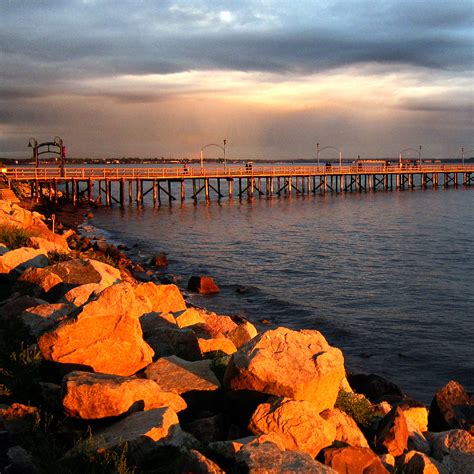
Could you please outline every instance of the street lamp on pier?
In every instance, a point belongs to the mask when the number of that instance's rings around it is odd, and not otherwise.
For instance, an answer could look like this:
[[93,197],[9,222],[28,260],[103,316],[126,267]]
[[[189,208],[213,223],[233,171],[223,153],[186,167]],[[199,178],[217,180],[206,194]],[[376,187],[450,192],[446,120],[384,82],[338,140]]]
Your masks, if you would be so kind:
[[320,144],[318,143],[316,144],[317,156],[317,163],[318,167],[320,165],[320,161],[319,157],[320,153]]
[[38,168],[39,165],[38,160],[38,142],[35,138],[31,137],[29,139],[28,147],[33,148],[33,159],[35,163],[35,167]]

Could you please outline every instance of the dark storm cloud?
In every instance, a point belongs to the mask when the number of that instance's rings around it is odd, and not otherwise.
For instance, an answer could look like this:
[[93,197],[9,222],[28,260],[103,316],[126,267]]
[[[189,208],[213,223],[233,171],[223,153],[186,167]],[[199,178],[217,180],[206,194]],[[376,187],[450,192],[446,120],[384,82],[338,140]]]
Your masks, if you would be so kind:
[[[473,43],[471,27],[474,13],[471,1],[443,2],[394,1],[390,2],[296,2],[240,2],[236,4],[220,2],[85,1],[45,1],[35,2],[4,0],[1,5],[1,23],[0,42],[3,61],[26,69],[39,80],[52,80],[56,83],[58,77],[88,77],[122,74],[172,73],[192,69],[229,69],[278,72],[310,72],[361,62],[400,63],[442,69],[468,69],[472,67]],[[9,73],[2,67],[1,78],[7,81]]]

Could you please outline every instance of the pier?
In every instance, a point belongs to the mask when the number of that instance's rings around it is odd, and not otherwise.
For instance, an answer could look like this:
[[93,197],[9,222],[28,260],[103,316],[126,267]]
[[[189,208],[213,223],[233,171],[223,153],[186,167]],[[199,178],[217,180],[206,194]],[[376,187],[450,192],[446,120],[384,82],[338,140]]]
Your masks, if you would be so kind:
[[459,186],[474,186],[474,164],[416,163],[401,162],[372,164],[358,163],[349,165],[329,163],[317,166],[260,166],[256,165],[208,167],[139,167],[132,168],[108,166],[100,167],[61,167],[53,166],[4,168],[0,171],[4,181],[12,188],[23,182],[29,186],[31,198],[35,199],[46,198],[57,202],[60,196],[76,204],[81,201],[111,206],[115,204],[123,207],[134,202],[141,205],[147,195],[151,195],[153,206],[160,205],[164,200],[183,202],[188,199],[205,201],[237,198],[241,199],[262,196],[283,196],[332,193],[387,191]]

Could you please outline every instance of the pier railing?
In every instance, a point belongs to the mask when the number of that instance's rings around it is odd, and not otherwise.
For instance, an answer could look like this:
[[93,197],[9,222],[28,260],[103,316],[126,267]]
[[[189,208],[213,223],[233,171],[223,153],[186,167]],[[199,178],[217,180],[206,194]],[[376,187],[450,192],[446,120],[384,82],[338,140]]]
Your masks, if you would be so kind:
[[166,168],[158,167],[140,168],[106,167],[97,168],[91,167],[65,167],[63,171],[58,167],[13,167],[2,170],[5,177],[9,180],[19,181],[24,180],[45,180],[96,179],[180,179],[192,178],[196,179],[217,178],[266,177],[325,176],[337,175],[404,174],[433,173],[474,173],[474,164],[403,164],[379,165],[361,165],[281,166],[271,167],[267,166],[239,167],[211,167],[207,168],[187,167]]

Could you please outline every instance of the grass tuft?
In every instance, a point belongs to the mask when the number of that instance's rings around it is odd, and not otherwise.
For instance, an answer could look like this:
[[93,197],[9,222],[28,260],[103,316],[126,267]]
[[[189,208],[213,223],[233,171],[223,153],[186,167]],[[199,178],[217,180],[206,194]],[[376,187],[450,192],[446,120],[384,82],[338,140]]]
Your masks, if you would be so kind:
[[0,224],[0,242],[7,246],[11,250],[28,246],[28,239],[34,235],[34,233],[21,228],[19,228],[9,224]]
[[340,390],[335,405],[335,407],[343,411],[354,419],[358,425],[365,428],[369,428],[371,424],[380,418],[380,417],[374,414],[370,403],[366,398],[362,398],[358,395],[354,393]]

